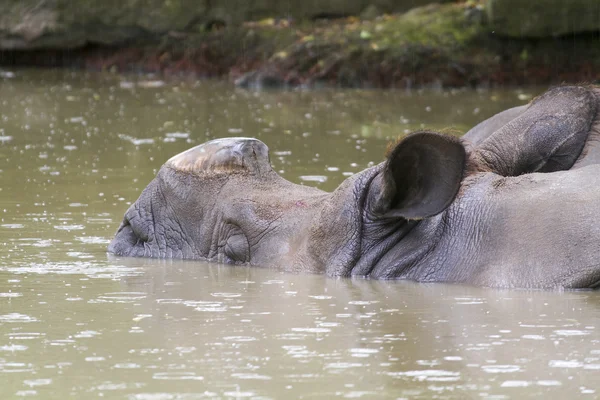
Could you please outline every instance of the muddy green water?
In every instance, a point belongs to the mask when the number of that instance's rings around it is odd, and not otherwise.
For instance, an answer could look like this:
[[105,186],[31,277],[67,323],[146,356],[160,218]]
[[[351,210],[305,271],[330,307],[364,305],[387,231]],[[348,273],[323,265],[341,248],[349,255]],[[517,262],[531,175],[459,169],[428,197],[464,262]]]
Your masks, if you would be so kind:
[[273,166],[287,179],[331,190],[351,174],[381,160],[388,138],[412,129],[454,127],[458,133],[508,106],[521,104],[540,90],[425,92],[340,91],[249,93],[215,82],[163,82],[145,78],[63,72],[17,70],[0,72],[0,399],[36,398],[40,399],[93,398],[154,400],[218,398],[225,399],[319,399],[342,398],[391,399],[461,399],[596,398],[600,395],[600,293],[504,291],[437,284],[334,279],[321,276],[285,274],[275,270],[224,266],[207,263],[110,258],[104,251],[124,212],[167,158],[207,139],[226,136],[257,136],[270,146]]

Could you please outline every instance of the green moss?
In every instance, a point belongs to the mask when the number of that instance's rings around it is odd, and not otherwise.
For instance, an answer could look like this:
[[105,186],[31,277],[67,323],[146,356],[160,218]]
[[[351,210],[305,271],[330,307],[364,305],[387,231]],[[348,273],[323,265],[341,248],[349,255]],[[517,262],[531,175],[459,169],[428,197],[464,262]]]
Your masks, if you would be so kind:
[[458,4],[435,5],[414,9],[397,17],[390,17],[381,22],[372,22],[373,35],[372,40],[386,42],[395,46],[400,46],[408,44],[416,44],[434,47],[450,47],[455,48],[466,44],[480,33],[482,29],[479,24],[468,21],[465,7]]
[[[366,52],[385,52],[392,56],[404,54],[417,48],[432,49],[447,54],[465,49],[472,41],[481,36],[483,29],[482,24],[471,21],[468,17],[468,8],[459,4],[447,4],[445,5],[432,5],[415,9],[403,14],[386,16],[370,21],[350,20],[341,24],[330,24],[324,27],[315,29],[310,35],[315,46],[324,45],[340,45],[339,51],[347,54],[351,54],[357,51]],[[342,49],[342,45],[348,46]]]

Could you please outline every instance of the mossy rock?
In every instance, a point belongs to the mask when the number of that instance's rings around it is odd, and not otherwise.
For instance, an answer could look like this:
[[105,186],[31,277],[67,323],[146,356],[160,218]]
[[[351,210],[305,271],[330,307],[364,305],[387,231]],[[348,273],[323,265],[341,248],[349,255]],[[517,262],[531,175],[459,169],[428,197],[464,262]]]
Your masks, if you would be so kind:
[[596,0],[488,0],[486,7],[486,11],[492,28],[496,34],[517,38],[529,37],[534,38],[553,37],[578,33],[600,31],[600,1]]
[[368,8],[371,15],[379,13],[404,11],[413,7],[430,3],[436,0],[214,0],[8,0],[0,0],[0,49],[65,48],[81,47],[88,43],[111,45],[120,45],[126,42],[152,39],[170,32],[200,32],[213,24],[231,26],[238,26],[247,21],[268,18],[290,18],[295,20],[340,17],[359,14]]
[[469,74],[463,64],[471,65],[469,50],[473,42],[485,36],[486,28],[482,23],[469,17],[471,8],[462,4],[431,4],[402,14],[390,15],[368,21],[349,19],[344,23],[322,25],[311,28],[294,43],[284,48],[279,48],[269,60],[258,68],[243,76],[235,82],[242,87],[270,87],[279,82],[281,86],[314,85],[323,82],[352,87],[360,87],[366,82],[382,82],[378,86],[392,86],[398,81],[409,80],[421,70],[433,72],[427,78],[447,82],[454,81],[453,75]]

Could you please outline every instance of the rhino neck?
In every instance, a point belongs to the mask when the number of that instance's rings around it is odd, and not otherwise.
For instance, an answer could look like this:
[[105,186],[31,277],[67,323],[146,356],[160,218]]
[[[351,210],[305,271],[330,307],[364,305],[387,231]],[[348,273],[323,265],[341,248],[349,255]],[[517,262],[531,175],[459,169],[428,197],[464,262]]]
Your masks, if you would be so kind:
[[444,219],[446,212],[420,221],[409,221],[390,237],[394,237],[395,241],[390,241],[385,250],[372,266],[367,276],[378,279],[402,279],[417,275],[424,281],[435,273],[435,265],[431,266],[426,262],[435,251],[443,234],[445,224]]
[[[356,257],[342,275],[363,276],[381,279],[392,279],[401,277],[420,267],[425,256],[436,246],[444,227],[443,220],[446,211],[432,217],[421,219],[408,219],[393,212],[381,213],[374,205],[377,198],[376,194],[380,193],[381,179],[377,179],[383,172],[383,164],[374,167],[364,190],[354,190],[363,194],[359,203],[360,211],[359,250]],[[365,182],[358,182],[364,186]]]
[[301,245],[298,250],[294,266],[295,270],[318,272],[323,272],[331,276],[349,276],[362,255],[362,233],[364,210],[369,187],[373,179],[381,171],[381,164],[367,169],[347,179],[333,192],[328,194],[310,220],[308,228]]
[[360,276],[393,279],[409,272],[439,240],[442,217],[438,216],[421,220],[408,220],[400,217],[388,218],[375,217],[371,211],[369,190],[376,177],[381,173],[383,165],[380,164],[350,178],[326,198],[312,220],[306,244],[299,253],[300,257],[295,269],[308,271],[325,272],[331,276]]
[[399,220],[395,221],[379,222],[377,227],[367,223],[363,226],[362,253],[360,258],[351,270],[351,276],[366,276],[378,279],[398,279],[413,273],[417,269],[421,269],[422,261],[437,245],[443,217],[438,215],[434,217],[418,221]]
[[305,232],[296,249],[292,269],[300,271],[325,272],[331,276],[362,276],[386,279],[400,278],[421,265],[421,261],[439,241],[444,224],[442,224],[444,212],[436,216],[420,220],[410,220],[399,217],[387,217],[375,216],[371,210],[369,191],[383,168],[383,163],[370,168],[348,179],[332,193],[320,198],[317,206]]

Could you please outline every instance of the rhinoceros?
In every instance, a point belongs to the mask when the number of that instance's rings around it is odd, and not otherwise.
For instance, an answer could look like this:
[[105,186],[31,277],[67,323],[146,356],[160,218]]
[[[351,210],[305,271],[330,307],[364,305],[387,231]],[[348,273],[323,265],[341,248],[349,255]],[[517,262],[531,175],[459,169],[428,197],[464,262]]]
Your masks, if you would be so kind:
[[423,282],[445,282],[504,288],[594,288],[600,285],[600,210],[599,89],[589,86],[561,86],[548,91],[528,104],[501,112],[471,129],[461,138],[424,130],[409,134],[392,146],[383,162],[345,179],[332,193],[286,181],[271,168],[267,145],[254,138],[222,138],[199,145],[169,159],[126,213],[108,251],[120,256],[195,259],[239,265],[276,267],[288,271],[320,273],[338,277],[361,277],[379,279],[405,279]]

